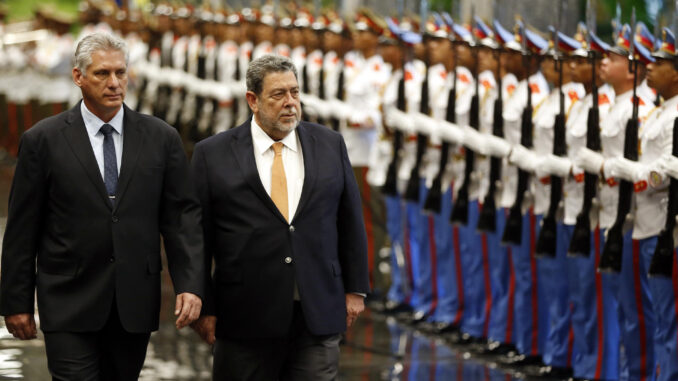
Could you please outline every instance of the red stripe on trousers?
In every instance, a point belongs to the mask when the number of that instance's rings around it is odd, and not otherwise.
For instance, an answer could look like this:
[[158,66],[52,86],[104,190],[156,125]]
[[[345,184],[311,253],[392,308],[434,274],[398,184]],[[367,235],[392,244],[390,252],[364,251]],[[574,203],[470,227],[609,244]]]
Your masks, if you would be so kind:
[[452,229],[455,260],[456,273],[458,292],[458,308],[453,323],[456,325],[460,324],[461,320],[463,316],[464,304],[463,270],[462,269],[460,247],[459,235],[459,231],[457,226],[453,226]]
[[374,248],[374,237],[372,219],[372,215],[369,203],[371,199],[370,187],[366,177],[368,169],[366,166],[361,169],[361,173],[363,184],[363,198],[362,200],[364,220],[367,239],[368,269],[370,288],[372,288],[373,284],[374,260],[375,251]]
[[596,365],[594,379],[601,379],[603,361],[604,345],[604,314],[602,280],[602,274],[597,271],[600,260],[600,237],[599,226],[596,226],[594,233],[594,245],[595,265],[594,269],[596,290],[596,299],[597,333],[598,340]]
[[435,230],[434,219],[432,215],[428,215],[428,223],[430,252],[430,256],[432,273],[432,302],[429,311],[429,315],[432,315],[435,311],[438,301],[438,295],[437,272],[437,249],[435,241]]
[[[408,278],[409,288],[411,292],[414,288],[414,282],[412,268],[412,262],[410,240],[410,233],[408,225],[407,211],[406,208],[403,208],[405,213],[404,214],[404,247],[406,262],[406,269]],[[404,302],[409,304],[412,294],[410,291],[410,295],[407,296]]]
[[536,234],[536,218],[531,208],[529,211],[530,223],[530,256],[531,274],[532,314],[532,355],[539,355],[538,340],[539,319],[538,302],[537,277],[537,264],[535,256],[536,244],[535,238]]
[[513,266],[512,255],[512,251],[510,247],[507,247],[507,251],[509,267],[509,280],[508,299],[507,312],[506,333],[504,343],[511,343],[512,337],[512,332],[514,316],[515,292],[515,275]]
[[[567,367],[571,368],[572,366],[573,342],[574,344],[574,332],[572,324],[570,322],[570,326],[568,336],[568,346],[567,363]],[[573,305],[571,303],[570,305],[570,311],[574,310],[573,309]]]
[[[678,320],[678,260],[676,260],[675,252],[674,251],[673,269],[672,278],[673,284],[673,288],[675,301],[674,305],[675,309],[676,317]],[[678,357],[673,360],[678,362]]]
[[488,337],[490,314],[492,306],[492,296],[489,263],[488,253],[487,238],[486,234],[481,234],[482,248],[483,273],[484,277],[485,297],[485,319],[483,331],[483,337]]
[[632,240],[633,252],[633,270],[634,280],[635,298],[637,310],[639,326],[639,337],[641,354],[640,361],[640,366],[641,380],[646,380],[647,366],[646,341],[646,333],[644,317],[644,313],[642,299],[642,294],[640,274],[640,249],[639,240]]

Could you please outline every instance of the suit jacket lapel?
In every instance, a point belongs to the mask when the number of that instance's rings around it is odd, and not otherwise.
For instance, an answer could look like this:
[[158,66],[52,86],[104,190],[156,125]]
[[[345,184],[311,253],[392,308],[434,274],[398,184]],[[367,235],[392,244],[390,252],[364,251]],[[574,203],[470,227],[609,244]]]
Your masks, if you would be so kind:
[[286,222],[284,218],[264,188],[259,175],[254,156],[254,151],[251,133],[251,123],[248,121],[240,126],[237,134],[231,143],[231,151],[241,171],[243,176],[255,193],[262,201],[277,217]]
[[79,103],[70,110],[67,119],[68,124],[62,131],[64,136],[75,155],[85,171],[90,181],[102,198],[106,205],[111,206],[99,168],[92,147],[80,110],[81,105]]
[[144,135],[141,129],[138,125],[138,119],[135,112],[124,106],[123,137],[123,149],[121,166],[116,195],[116,200],[114,210],[119,205],[136,167],[136,165],[143,142]]
[[294,218],[298,216],[308,202],[313,191],[314,184],[317,176],[316,155],[316,145],[315,136],[308,131],[308,127],[301,123],[296,129],[302,148],[304,167],[304,181],[299,202]]

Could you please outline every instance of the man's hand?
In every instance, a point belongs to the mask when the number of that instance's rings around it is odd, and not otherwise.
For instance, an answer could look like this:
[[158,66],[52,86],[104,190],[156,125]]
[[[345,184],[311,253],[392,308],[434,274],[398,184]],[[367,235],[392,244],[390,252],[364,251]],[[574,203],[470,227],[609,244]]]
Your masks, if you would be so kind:
[[199,317],[195,322],[191,323],[191,328],[193,328],[204,341],[211,345],[215,343],[216,339],[215,334],[216,320],[217,320],[216,316],[205,315]]
[[347,323],[347,328],[352,326],[352,325],[357,319],[360,313],[364,311],[364,296],[348,293],[350,294],[346,294]]
[[22,340],[27,340],[37,338],[37,330],[33,314],[25,313],[6,316],[5,319],[5,324],[7,329],[13,336]]
[[200,315],[202,304],[201,299],[196,295],[189,293],[180,293],[176,298],[175,316],[178,316],[175,324],[178,330],[195,321]]

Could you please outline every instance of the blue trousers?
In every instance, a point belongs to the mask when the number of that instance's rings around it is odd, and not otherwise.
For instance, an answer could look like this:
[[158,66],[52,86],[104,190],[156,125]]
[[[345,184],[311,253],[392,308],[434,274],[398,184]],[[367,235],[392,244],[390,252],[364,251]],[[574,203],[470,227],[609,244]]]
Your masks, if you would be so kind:
[[[678,353],[676,350],[676,345],[678,341],[678,332],[676,326],[676,296],[674,286],[677,286],[675,269],[676,265],[674,259],[674,271],[672,279],[661,277],[652,277],[648,279],[651,294],[656,326],[654,338],[654,342],[655,358],[658,365],[658,372],[655,378],[660,381],[678,380]],[[657,243],[657,236],[639,241],[641,256],[652,256],[655,250]]]
[[489,312],[489,302],[486,291],[486,280],[489,284],[489,274],[488,263],[484,260],[483,245],[481,236],[476,230],[479,214],[479,206],[477,200],[469,201],[468,220],[468,225],[459,227],[461,256],[464,286],[464,311],[461,326],[461,331],[475,337],[485,337],[487,316]]
[[543,311],[540,315],[540,310],[544,310],[545,303],[540,300],[540,294],[537,286],[540,275],[537,270],[537,261],[534,255],[534,247],[538,228],[536,217],[530,209],[522,218],[521,245],[510,245],[515,279],[514,328],[513,341],[520,354],[537,356],[543,353],[546,331],[540,323],[540,316],[547,316]]
[[619,276],[618,313],[620,321],[621,338],[624,349],[620,358],[620,380],[639,380],[643,378],[647,380],[653,380],[655,375],[655,358],[653,340],[655,329],[655,318],[652,306],[652,299],[647,275],[651,259],[652,252],[641,250],[641,241],[631,240],[631,230],[624,237],[624,241],[621,272]]
[[569,271],[569,289],[572,306],[572,324],[574,335],[574,356],[572,360],[572,366],[575,377],[589,379],[607,379],[614,380],[618,379],[619,355],[619,326],[616,311],[616,288],[612,275],[597,273],[597,269],[604,244],[604,234],[597,227],[591,234],[590,251],[587,257],[577,256],[568,258],[569,266],[573,271]]
[[414,285],[412,301],[412,306],[416,312],[430,315],[434,314],[437,306],[436,253],[436,246],[433,237],[433,220],[431,216],[423,211],[423,205],[426,199],[427,191],[424,180],[420,180],[419,202],[407,201],[407,227],[414,280]]
[[501,244],[501,240],[505,227],[507,211],[503,208],[496,209],[496,228],[494,232],[485,233],[489,261],[491,293],[491,307],[488,328],[488,339],[504,343],[511,343],[513,331],[515,290],[515,279],[511,255],[511,249]]
[[568,267],[567,252],[574,227],[565,225],[559,222],[556,228],[556,255],[552,258],[540,258],[538,264],[540,273],[539,286],[546,299],[548,307],[547,325],[548,331],[543,354],[543,360],[545,364],[560,367],[566,367],[571,366],[572,347],[570,339],[571,323],[571,314],[568,285],[568,275],[573,269]]
[[461,269],[458,265],[458,254],[455,250],[454,233],[455,228],[450,225],[449,218],[453,206],[452,201],[452,186],[443,196],[441,204],[441,213],[432,215],[433,221],[436,250],[437,290],[437,306],[431,320],[435,322],[452,323],[459,323],[461,319],[462,309],[460,294],[463,290],[463,287],[459,287],[461,279]]
[[412,285],[407,275],[412,269],[405,252],[405,243],[403,239],[403,206],[404,204],[399,196],[385,196],[386,218],[386,227],[391,243],[391,284],[387,294],[387,299],[400,304],[409,302],[411,295]]

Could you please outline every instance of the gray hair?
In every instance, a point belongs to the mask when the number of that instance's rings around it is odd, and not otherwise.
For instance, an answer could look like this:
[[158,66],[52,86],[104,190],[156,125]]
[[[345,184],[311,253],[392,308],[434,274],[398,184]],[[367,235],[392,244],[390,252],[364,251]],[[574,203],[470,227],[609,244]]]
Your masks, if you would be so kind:
[[87,69],[92,62],[92,54],[97,51],[109,51],[111,50],[123,52],[126,64],[128,62],[129,56],[127,45],[125,41],[118,37],[108,33],[97,32],[86,36],[78,43],[74,56],[74,66],[79,69],[82,74],[85,75]]
[[246,82],[247,90],[253,92],[259,96],[263,87],[263,81],[266,75],[273,72],[286,72],[290,71],[294,73],[296,79],[298,79],[297,69],[293,63],[289,58],[282,56],[269,54],[256,59],[250,62],[246,74]]

